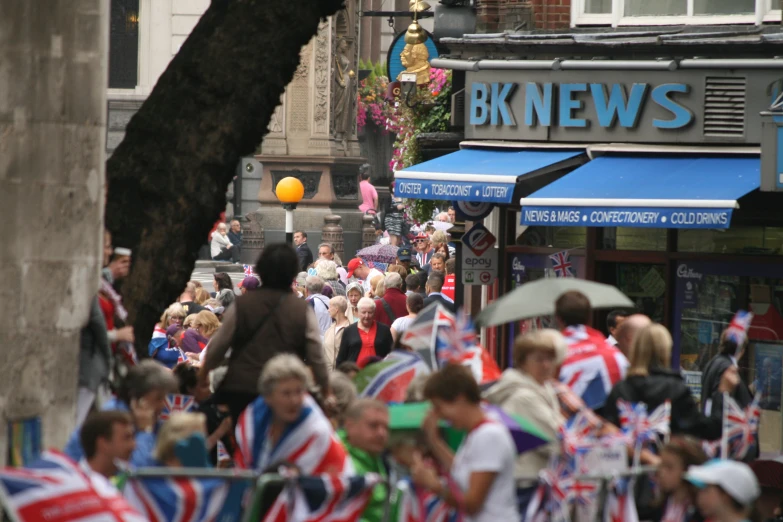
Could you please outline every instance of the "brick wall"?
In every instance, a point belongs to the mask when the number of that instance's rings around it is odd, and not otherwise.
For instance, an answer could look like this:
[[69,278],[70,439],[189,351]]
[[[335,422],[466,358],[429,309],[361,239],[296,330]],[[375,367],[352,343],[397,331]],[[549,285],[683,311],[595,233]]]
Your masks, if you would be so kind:
[[489,33],[518,30],[546,29],[564,29],[570,27],[570,10],[571,0],[477,0],[476,4],[477,14],[477,31],[481,33]]

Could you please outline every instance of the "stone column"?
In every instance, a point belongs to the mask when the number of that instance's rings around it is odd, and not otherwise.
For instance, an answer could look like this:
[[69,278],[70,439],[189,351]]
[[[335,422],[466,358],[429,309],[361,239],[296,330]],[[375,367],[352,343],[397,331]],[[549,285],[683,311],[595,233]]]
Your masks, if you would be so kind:
[[376,243],[376,238],[375,229],[373,225],[373,216],[366,214],[362,216],[362,248],[365,248],[371,246]]
[[98,288],[102,259],[106,117],[107,57],[109,2],[102,0],[82,0],[70,2],[47,2],[45,16],[40,15],[41,3],[22,0],[6,0],[0,19],[0,66],[5,83],[0,92],[0,204],[4,218],[0,256],[0,389],[0,463],[4,465],[8,449],[7,422],[40,417],[43,447],[62,447],[74,428],[81,327],[86,324],[92,299]]
[[338,215],[332,214],[324,217],[324,225],[322,229],[322,241],[331,244],[334,250],[335,255],[345,263],[346,261],[343,256],[344,252],[343,229],[340,223],[342,218]]
[[264,232],[264,228],[261,223],[263,216],[260,209],[246,214],[243,229],[241,260],[243,264],[248,264],[255,265],[263,250],[265,241]]

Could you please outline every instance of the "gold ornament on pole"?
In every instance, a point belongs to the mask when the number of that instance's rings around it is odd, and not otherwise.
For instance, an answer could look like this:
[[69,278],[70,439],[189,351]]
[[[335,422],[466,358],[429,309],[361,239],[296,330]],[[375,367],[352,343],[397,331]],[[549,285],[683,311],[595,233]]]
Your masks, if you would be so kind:
[[409,6],[411,11],[414,15],[414,20],[409,26],[404,36],[404,40],[406,44],[400,56],[402,65],[407,68],[398,75],[397,80],[401,82],[403,74],[416,74],[416,85],[425,85],[429,83],[430,68],[429,57],[429,52],[425,44],[427,37],[426,33],[417,22],[418,14],[431,8],[430,4],[423,0],[410,0]]

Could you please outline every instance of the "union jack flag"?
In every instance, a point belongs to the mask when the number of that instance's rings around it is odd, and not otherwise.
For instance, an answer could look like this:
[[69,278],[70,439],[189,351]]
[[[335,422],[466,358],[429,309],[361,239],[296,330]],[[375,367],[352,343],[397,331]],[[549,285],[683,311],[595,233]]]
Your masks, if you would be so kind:
[[563,454],[575,458],[580,451],[588,449],[594,446],[597,441],[597,428],[592,417],[592,413],[587,410],[582,410],[560,426],[558,436],[563,450]]
[[129,503],[145,515],[150,522],[213,522],[221,512],[229,490],[229,483],[221,479],[163,478],[133,478],[126,485],[124,493]]
[[406,397],[408,387],[413,379],[420,374],[426,375],[432,372],[429,367],[416,353],[393,351],[384,360],[365,368],[356,375],[354,381],[361,396],[373,398],[387,402],[404,402]]
[[747,333],[751,325],[754,315],[750,312],[742,310],[738,310],[732,319],[726,330],[726,337],[734,341],[737,345],[740,351],[747,337]]
[[572,270],[572,264],[570,261],[570,253],[566,250],[549,256],[552,261],[553,267],[556,277],[574,277],[574,274]]
[[729,454],[721,457],[743,460],[754,444],[758,433],[760,418],[760,394],[757,394],[752,402],[745,410],[741,409],[733,398],[726,394],[724,396],[723,421],[723,432],[722,437],[726,437]]
[[643,447],[646,443],[651,442],[657,443],[659,436],[667,437],[670,433],[671,403],[667,400],[657,408],[648,416],[647,411],[647,405],[643,403],[632,404],[626,401],[618,400],[617,405],[620,422],[624,433],[626,433],[637,448]]
[[439,368],[450,362],[469,367],[478,383],[484,383],[496,380],[500,377],[500,371],[494,359],[481,347],[471,317],[461,308],[451,325],[446,321],[438,327],[435,342],[435,351]]
[[133,509],[125,499],[103,477],[91,476],[77,464],[58,451],[47,451],[42,454],[40,459],[23,468],[3,468],[0,472],[0,488],[6,501],[4,506],[15,519],[21,522],[73,522],[107,520],[118,522],[140,522],[147,520]]
[[243,266],[244,272],[244,276],[246,277],[255,276],[254,270],[252,265],[248,265],[246,264],[244,265]]
[[628,478],[619,478],[614,480],[610,487],[604,512],[604,522],[639,522],[638,514],[633,493],[634,487],[634,482]]
[[191,412],[196,410],[198,406],[193,396],[180,394],[168,394],[165,398],[164,407],[159,417],[162,420],[166,420],[175,412]]
[[231,461],[231,457],[225,445],[222,441],[217,441],[217,460],[219,463],[223,462],[227,462]]
[[381,483],[382,479],[377,474],[367,473],[363,475],[349,477],[330,474],[324,474],[317,476],[302,476],[288,482],[286,489],[282,496],[293,500],[287,503],[285,511],[275,520],[282,521],[313,522],[349,522],[358,520],[367,505],[374,487]]

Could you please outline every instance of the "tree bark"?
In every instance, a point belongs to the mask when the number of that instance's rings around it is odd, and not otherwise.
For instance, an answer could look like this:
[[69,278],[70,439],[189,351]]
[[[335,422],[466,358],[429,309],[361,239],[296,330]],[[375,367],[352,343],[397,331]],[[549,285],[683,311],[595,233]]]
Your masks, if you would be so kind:
[[108,188],[106,222],[116,245],[133,249],[133,269],[122,287],[130,324],[134,325],[138,355],[145,356],[152,331],[163,310],[180,295],[194,268],[197,253],[226,203],[225,193],[241,156],[252,154],[262,140],[275,107],[298,66],[300,49],[316,34],[320,20],[337,12],[344,0],[214,0],[128,125],[124,139],[107,163]]

